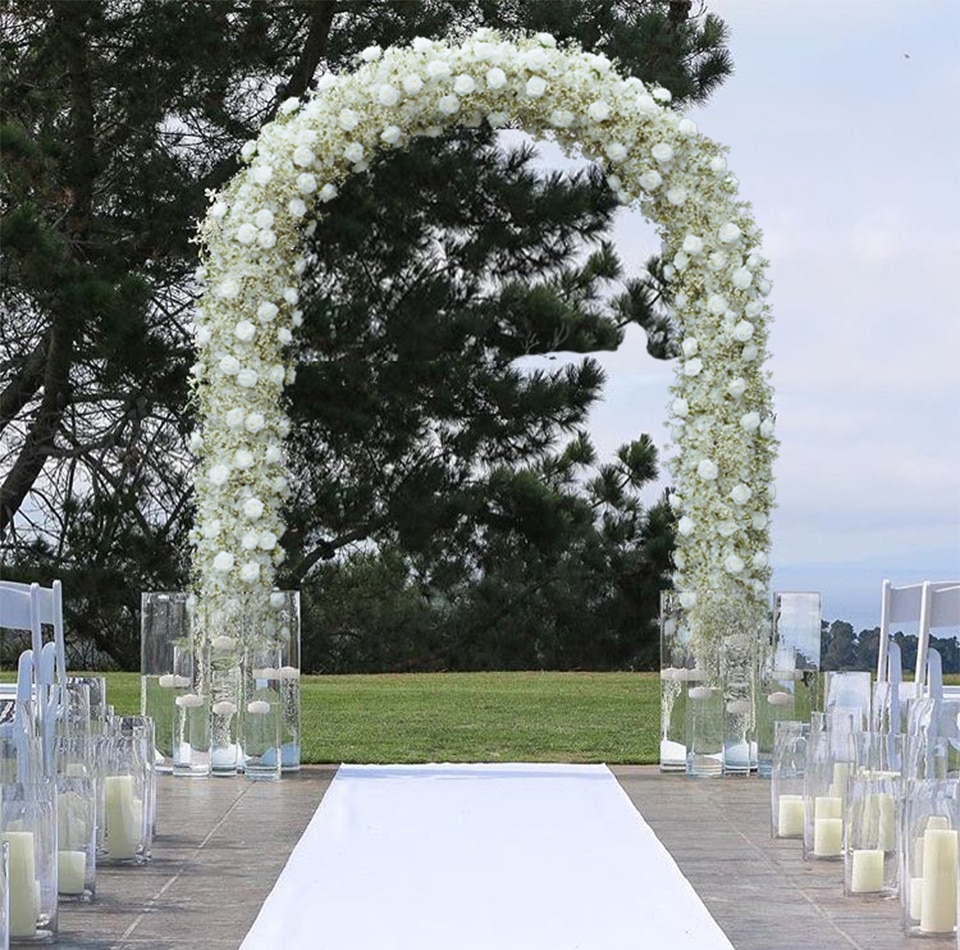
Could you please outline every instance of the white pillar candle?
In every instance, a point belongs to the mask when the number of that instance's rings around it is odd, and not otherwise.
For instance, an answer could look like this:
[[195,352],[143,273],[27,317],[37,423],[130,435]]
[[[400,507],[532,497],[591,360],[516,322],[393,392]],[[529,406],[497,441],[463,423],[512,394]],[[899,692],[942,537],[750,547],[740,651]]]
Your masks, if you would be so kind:
[[804,817],[803,795],[780,794],[778,805],[778,834],[782,837],[799,836],[803,835]]
[[821,857],[828,857],[839,856],[842,852],[842,818],[821,818],[815,820],[814,829],[814,854]]
[[896,805],[893,796],[888,793],[879,793],[877,797],[879,817],[878,824],[878,834],[877,847],[885,851],[891,851],[896,849],[897,841]]
[[814,802],[814,815],[815,819],[840,819],[842,816],[842,798],[833,796],[817,796]]
[[920,920],[922,909],[922,895],[923,879],[920,877],[910,879],[909,900],[909,911],[911,919]]
[[137,832],[136,810],[134,800],[133,777],[128,775],[106,776],[104,783],[105,806],[104,811],[104,828],[107,857],[117,860],[135,858],[139,836]]
[[32,832],[20,831],[9,831],[0,835],[0,840],[8,842],[9,933],[11,937],[31,937],[35,935],[39,908],[36,898],[36,883],[34,848],[34,836]]
[[69,895],[83,894],[85,885],[86,855],[84,851],[62,850],[58,852],[58,890],[60,894]]
[[921,931],[931,933],[951,933],[956,923],[957,913],[957,851],[958,847],[957,830],[928,828],[924,835],[922,889],[920,924]]
[[884,854],[883,850],[863,849],[865,850],[856,849],[852,851],[851,893],[868,893],[880,891],[883,886]]

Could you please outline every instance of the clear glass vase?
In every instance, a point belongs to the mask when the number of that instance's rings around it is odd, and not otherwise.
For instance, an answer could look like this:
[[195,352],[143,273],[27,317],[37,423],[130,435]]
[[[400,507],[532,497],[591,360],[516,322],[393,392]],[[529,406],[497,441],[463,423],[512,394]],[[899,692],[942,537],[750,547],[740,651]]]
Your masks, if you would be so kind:
[[244,685],[241,746],[243,753],[243,768],[245,776],[252,780],[275,780],[281,777],[281,730],[282,708],[280,669],[281,653],[279,645],[271,639],[247,644],[244,656]]
[[178,720],[178,710],[174,700],[183,690],[178,671],[177,655],[191,639],[190,596],[183,592],[143,592],[141,598],[141,714],[152,718],[154,722],[156,749],[156,767],[158,772],[173,772],[175,743]]
[[144,735],[106,734],[98,739],[98,842],[97,865],[141,865],[150,858],[152,828],[149,823],[149,771],[154,749],[148,749]]
[[173,683],[170,690],[175,711],[173,753],[173,775],[181,777],[206,778],[211,772],[211,696],[205,672],[207,665],[207,645],[198,637],[192,636],[174,648],[173,665]]
[[686,735],[687,693],[690,683],[690,673],[695,666],[689,625],[686,620],[680,592],[666,591],[660,593],[660,694],[661,704],[660,771],[665,772],[682,772],[687,770],[687,739]]
[[276,640],[280,650],[280,662],[279,673],[281,700],[281,766],[283,772],[297,772],[301,767],[301,714],[300,691],[301,662],[300,641],[301,632],[300,615],[300,595],[298,591],[274,591],[270,596],[271,617],[270,622],[271,629],[264,632]]
[[9,933],[11,943],[48,943],[56,940],[58,929],[58,869],[56,784],[52,780],[34,783],[13,782],[3,785],[3,798],[0,810],[0,839],[8,845]]
[[911,936],[947,936],[956,932],[957,916],[958,864],[958,832],[960,828],[957,781],[933,779],[909,780],[905,786],[901,847],[902,854],[901,906],[904,932]]
[[809,732],[803,785],[804,807],[804,828],[803,855],[805,860],[820,860],[843,861],[843,825],[848,781],[857,761],[856,739],[851,720],[844,716],[813,715]]
[[771,770],[771,833],[773,838],[803,838],[804,825],[803,784],[806,761],[806,750],[810,727],[808,723],[788,720],[781,720],[776,723]]
[[97,741],[90,737],[75,737],[66,736],[57,739],[57,773],[56,777],[58,828],[58,889],[60,902],[88,902],[95,899],[97,843],[96,821],[97,811],[97,769],[96,765]]
[[246,629],[245,606],[239,599],[215,606],[205,605],[199,613],[208,650],[209,663],[207,685],[211,702],[210,713],[210,755],[212,776],[233,777],[243,765],[240,749],[240,714],[242,699],[242,662]]
[[[844,837],[844,893],[849,896],[876,897],[892,897],[899,893],[900,859],[898,841],[901,801],[901,781],[899,772],[860,766],[851,775],[848,786],[848,797]],[[876,734],[866,734],[871,738]]]

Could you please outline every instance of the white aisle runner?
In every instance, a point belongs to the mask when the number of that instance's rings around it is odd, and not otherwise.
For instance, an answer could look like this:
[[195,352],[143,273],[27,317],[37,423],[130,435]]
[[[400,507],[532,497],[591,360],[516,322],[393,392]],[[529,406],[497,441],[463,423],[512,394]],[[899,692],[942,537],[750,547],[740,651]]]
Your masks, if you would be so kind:
[[245,940],[241,950],[576,950],[733,950],[730,943],[606,766],[506,764],[500,765],[341,766]]

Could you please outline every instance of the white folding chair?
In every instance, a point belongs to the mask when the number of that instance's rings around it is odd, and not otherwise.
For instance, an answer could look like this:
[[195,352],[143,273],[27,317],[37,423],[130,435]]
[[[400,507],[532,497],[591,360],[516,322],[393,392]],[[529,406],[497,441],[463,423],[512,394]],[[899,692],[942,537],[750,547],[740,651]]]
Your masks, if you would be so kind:
[[[0,589],[16,590],[29,593],[35,585],[38,591],[38,607],[40,624],[52,626],[54,633],[54,641],[56,653],[56,672],[58,680],[62,687],[66,680],[65,642],[62,601],[62,586],[60,580],[54,580],[49,588],[33,584],[4,580],[0,580]],[[38,661],[41,654],[37,653]],[[4,625],[0,620],[0,627]]]
[[927,687],[926,673],[927,669],[926,658],[929,651],[930,631],[950,627],[960,627],[960,580],[951,582],[926,582],[922,585],[921,606],[919,625],[917,661],[915,681],[918,694]]

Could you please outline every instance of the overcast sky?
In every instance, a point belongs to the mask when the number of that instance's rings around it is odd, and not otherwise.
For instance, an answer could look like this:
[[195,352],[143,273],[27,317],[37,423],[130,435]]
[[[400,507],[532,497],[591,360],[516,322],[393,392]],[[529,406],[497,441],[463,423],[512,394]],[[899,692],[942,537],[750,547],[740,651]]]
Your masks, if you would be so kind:
[[[773,536],[774,590],[820,590],[825,618],[850,620],[857,630],[879,624],[880,586],[884,576],[899,584],[960,576],[960,0],[712,0],[707,5],[728,23],[736,72],[693,116],[704,134],[730,147],[729,162],[764,234],[764,252],[770,260],[775,318],[771,344],[780,451]],[[592,415],[592,434],[605,454],[644,430],[665,450],[667,390],[673,368],[646,357],[642,330],[635,332],[617,353],[600,358],[608,373],[606,400]],[[623,215],[616,240],[624,261],[637,266],[659,246],[649,227],[635,216]]]

